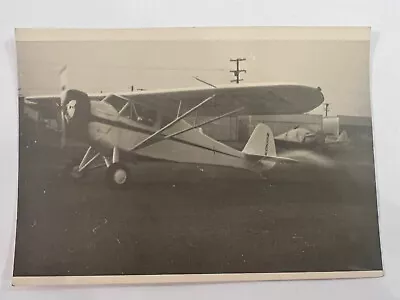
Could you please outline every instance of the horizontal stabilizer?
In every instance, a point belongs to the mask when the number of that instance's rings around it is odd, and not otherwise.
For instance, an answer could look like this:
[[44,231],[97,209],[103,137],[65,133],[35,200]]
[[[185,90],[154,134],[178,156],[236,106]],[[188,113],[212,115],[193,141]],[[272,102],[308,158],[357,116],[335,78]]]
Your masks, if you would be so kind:
[[258,155],[246,154],[246,157],[256,160],[263,160],[275,162],[282,163],[298,163],[299,161],[295,159],[285,157],[273,156],[265,156],[267,155],[262,156]]

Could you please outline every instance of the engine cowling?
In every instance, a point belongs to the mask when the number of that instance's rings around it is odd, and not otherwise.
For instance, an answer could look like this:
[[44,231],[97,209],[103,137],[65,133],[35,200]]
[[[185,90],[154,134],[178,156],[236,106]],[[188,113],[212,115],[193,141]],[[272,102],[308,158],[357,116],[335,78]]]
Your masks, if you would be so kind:
[[61,98],[62,118],[64,123],[63,129],[65,137],[81,141],[87,141],[88,137],[88,126],[91,113],[91,107],[90,100],[87,94],[83,92],[78,90],[71,89],[66,91]]

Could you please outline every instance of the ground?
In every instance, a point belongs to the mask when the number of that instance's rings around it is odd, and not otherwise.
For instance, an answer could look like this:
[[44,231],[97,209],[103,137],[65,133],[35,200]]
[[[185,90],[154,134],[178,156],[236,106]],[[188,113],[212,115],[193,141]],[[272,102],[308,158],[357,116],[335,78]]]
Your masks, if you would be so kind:
[[193,165],[147,162],[131,167],[133,179],[127,189],[120,191],[110,190],[104,183],[104,172],[99,169],[79,183],[74,182],[61,173],[70,153],[57,148],[44,146],[30,138],[29,144],[22,142],[20,152],[20,178],[15,265],[14,276],[151,274],[273,272],[375,270],[382,270],[377,218],[375,180],[371,150],[355,149],[335,154],[335,167],[279,166],[263,178],[244,171]]

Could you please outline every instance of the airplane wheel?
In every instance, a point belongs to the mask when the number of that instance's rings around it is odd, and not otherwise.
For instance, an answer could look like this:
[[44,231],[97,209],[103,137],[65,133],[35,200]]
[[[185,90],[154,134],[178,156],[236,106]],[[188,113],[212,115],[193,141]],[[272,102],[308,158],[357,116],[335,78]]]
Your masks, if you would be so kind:
[[74,165],[76,166],[73,166],[70,172],[71,177],[74,179],[80,179],[84,176],[84,172],[80,172],[78,171],[79,169],[79,165]]
[[120,188],[125,187],[128,181],[129,177],[129,172],[127,168],[123,165],[119,163],[114,163],[107,169],[106,174],[106,180],[109,185],[114,188]]
[[65,170],[65,175],[75,180],[78,180],[83,178],[85,174],[85,172],[84,171],[78,172],[80,161],[80,160],[76,159],[78,160],[73,160],[68,164],[66,166],[64,172]]

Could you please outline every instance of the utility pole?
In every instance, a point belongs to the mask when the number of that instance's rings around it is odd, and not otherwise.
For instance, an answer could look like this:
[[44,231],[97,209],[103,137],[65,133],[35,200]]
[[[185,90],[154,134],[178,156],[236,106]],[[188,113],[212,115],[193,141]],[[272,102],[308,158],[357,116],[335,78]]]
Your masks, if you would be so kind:
[[237,84],[241,81],[244,80],[240,78],[240,73],[242,72],[246,73],[248,72],[244,69],[240,69],[240,62],[247,60],[244,58],[238,58],[234,59],[230,59],[231,62],[236,62],[236,70],[230,70],[236,78],[236,79],[230,81],[232,82],[236,82]]
[[324,107],[325,117],[329,116],[328,115],[329,107],[330,103],[324,103]]

